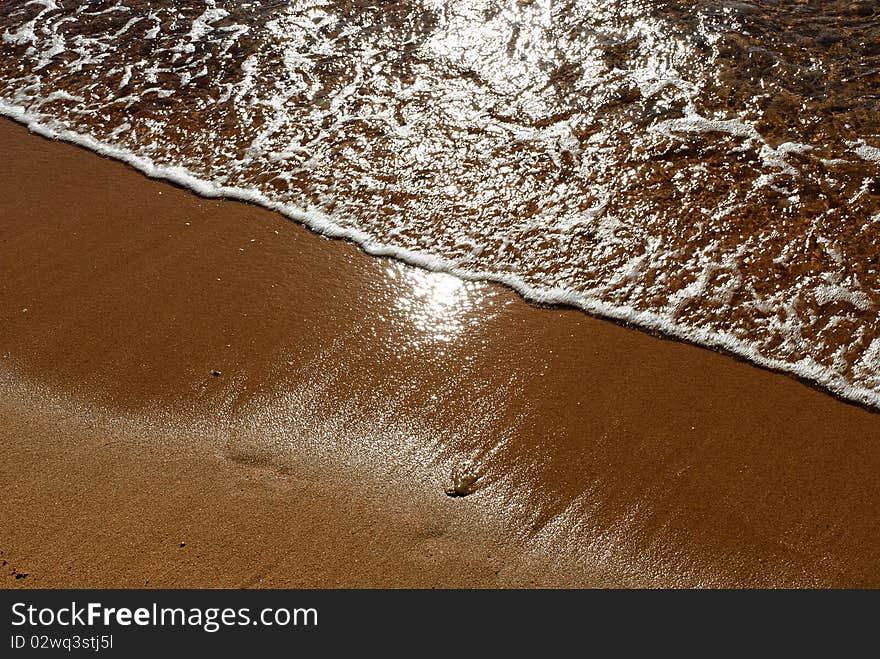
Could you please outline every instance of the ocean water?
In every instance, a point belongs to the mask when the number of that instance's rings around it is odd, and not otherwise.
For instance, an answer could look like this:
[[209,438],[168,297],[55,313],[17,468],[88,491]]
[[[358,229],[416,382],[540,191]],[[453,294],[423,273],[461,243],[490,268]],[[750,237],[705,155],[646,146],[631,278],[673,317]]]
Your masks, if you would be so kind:
[[880,408],[880,6],[872,1],[765,0],[750,2],[611,0],[410,0],[392,3],[355,0],[186,0],[0,0],[0,112],[43,134],[73,141],[209,195],[251,200],[278,210],[318,231],[355,240],[368,251],[467,277],[504,281],[534,301],[565,304],[704,345],[725,348],[754,362],[806,378],[854,401]]

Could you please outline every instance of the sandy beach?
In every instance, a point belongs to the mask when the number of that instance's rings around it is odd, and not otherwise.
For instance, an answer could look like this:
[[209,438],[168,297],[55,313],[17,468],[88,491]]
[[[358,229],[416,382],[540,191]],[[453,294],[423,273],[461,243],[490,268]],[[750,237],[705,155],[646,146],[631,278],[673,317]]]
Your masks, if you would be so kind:
[[[0,417],[3,458],[0,462],[0,587],[462,587],[701,586],[880,587],[880,416],[794,380],[709,350],[654,336],[567,309],[537,308],[502,286],[462,281],[365,254],[352,244],[324,239],[277,214],[238,202],[205,199],[82,149],[32,135],[23,127],[3,119],[0,126]],[[457,480],[463,497],[446,496]]]

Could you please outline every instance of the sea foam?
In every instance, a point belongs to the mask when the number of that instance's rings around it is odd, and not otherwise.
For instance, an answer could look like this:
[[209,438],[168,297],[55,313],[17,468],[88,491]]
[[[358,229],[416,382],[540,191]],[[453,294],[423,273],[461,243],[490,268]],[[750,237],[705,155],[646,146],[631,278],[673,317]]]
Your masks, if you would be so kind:
[[[147,12],[125,1],[95,13],[87,2],[31,3],[1,17],[0,112],[46,137],[72,142],[203,195],[251,202],[279,212],[327,236],[355,241],[367,252],[462,277],[504,283],[535,303],[563,305],[744,357],[756,364],[804,378],[855,402],[880,409],[880,328],[877,268],[880,162],[871,127],[843,116],[837,134],[818,129],[810,114],[827,116],[809,80],[793,74],[803,65],[828,76],[836,63],[818,58],[799,60],[815,35],[796,13],[787,18],[791,43],[772,40],[751,24],[763,14],[676,8],[650,13],[638,2],[620,2],[616,14],[584,2],[562,21],[552,3],[537,2],[492,12],[493,1],[381,5],[352,17],[343,3],[256,3],[246,12],[233,2],[159,3]],[[839,83],[857,107],[866,75]],[[801,115],[786,114],[772,105],[798,92]],[[724,41],[735,26],[746,43]]]

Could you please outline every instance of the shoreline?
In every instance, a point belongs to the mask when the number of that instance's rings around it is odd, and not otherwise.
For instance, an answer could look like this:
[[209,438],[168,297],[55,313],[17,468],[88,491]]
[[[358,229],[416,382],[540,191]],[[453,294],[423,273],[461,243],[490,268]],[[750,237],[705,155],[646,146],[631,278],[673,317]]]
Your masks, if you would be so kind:
[[536,288],[526,283],[519,275],[469,270],[444,259],[412,250],[379,243],[362,231],[340,225],[316,209],[303,210],[295,209],[252,190],[218,185],[195,175],[186,169],[157,167],[151,160],[69,130],[30,112],[19,106],[0,99],[0,116],[24,126],[32,133],[54,141],[62,141],[104,157],[119,161],[151,179],[165,182],[206,199],[218,199],[248,204],[277,213],[323,237],[350,242],[365,253],[375,257],[394,259],[410,266],[447,274],[469,281],[497,284],[510,288],[530,304],[541,307],[573,309],[591,316],[671,340],[680,341],[700,348],[717,351],[758,367],[794,378],[835,397],[873,412],[880,412],[880,394],[870,389],[860,388],[828,369],[816,364],[792,363],[766,357],[738,338],[680,324],[661,315],[625,306],[615,306],[561,289]]
[[[663,339],[574,310],[534,307],[501,285],[460,280],[371,256],[349,243],[325,240],[271,211],[234,201],[205,199],[79,148],[39,138],[11,121],[1,120],[2,200],[0,331],[4,449],[0,491],[11,493],[2,516],[2,557],[28,578],[3,573],[2,587],[78,585],[225,587],[243,583],[225,572],[232,547],[255,585],[499,587],[546,586],[880,586],[880,444],[880,415],[829,396],[790,378],[691,344]],[[202,552],[180,573],[174,518],[185,519]],[[453,500],[444,494],[455,469],[478,477],[473,495]],[[102,560],[106,576],[71,576],[71,563]],[[156,496],[115,500],[128,486],[117,472],[136,476],[136,489]],[[164,574],[167,581],[134,584],[134,574]],[[57,520],[52,539],[38,527],[42,519]],[[65,521],[73,512],[90,535]],[[145,505],[156,515],[138,520]],[[296,574],[297,556],[309,567]],[[261,550],[247,557],[253,538]]]

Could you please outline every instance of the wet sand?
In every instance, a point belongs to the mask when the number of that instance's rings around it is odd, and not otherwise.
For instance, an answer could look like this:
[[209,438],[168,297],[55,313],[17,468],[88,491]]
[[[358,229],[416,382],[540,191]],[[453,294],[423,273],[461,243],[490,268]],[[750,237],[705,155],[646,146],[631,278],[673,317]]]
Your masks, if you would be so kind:
[[[5,119],[0,124],[0,440],[2,587],[316,586],[879,586],[880,570],[880,415],[835,399],[794,380],[688,344],[664,340],[571,310],[535,308],[504,287],[456,280],[365,255],[351,244],[323,239],[273,213],[241,203],[204,199],[76,147],[38,138]],[[454,473],[476,479],[465,497],[446,497]]]

